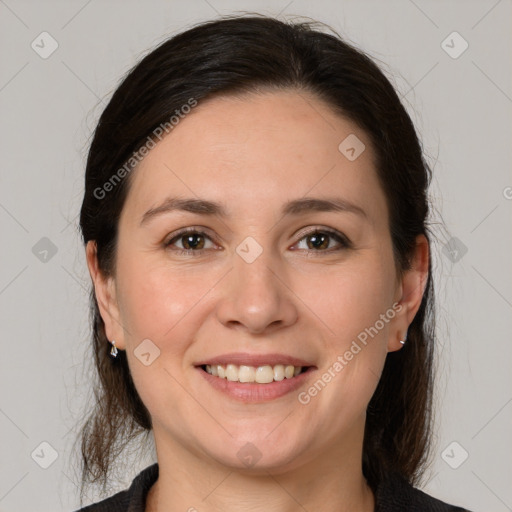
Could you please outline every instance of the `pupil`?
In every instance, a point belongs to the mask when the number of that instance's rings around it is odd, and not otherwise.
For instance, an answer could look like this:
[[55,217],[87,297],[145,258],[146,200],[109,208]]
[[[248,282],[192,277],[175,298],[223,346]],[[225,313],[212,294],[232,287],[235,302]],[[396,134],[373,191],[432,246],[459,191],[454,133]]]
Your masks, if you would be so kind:
[[328,235],[322,234],[314,234],[316,235],[311,235],[310,238],[311,242],[310,243],[313,247],[317,249],[323,247],[321,246],[325,246],[325,242],[328,238]]
[[197,248],[201,245],[201,241],[196,240],[202,235],[193,234],[192,235],[188,235],[184,237],[185,241],[185,244],[184,244],[186,248]]

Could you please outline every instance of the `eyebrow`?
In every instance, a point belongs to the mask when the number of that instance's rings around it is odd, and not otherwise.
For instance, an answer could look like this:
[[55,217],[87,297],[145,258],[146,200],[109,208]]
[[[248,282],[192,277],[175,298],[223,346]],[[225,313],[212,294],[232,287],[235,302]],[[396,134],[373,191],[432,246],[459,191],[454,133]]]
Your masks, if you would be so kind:
[[[143,225],[151,219],[163,214],[175,211],[184,211],[200,215],[228,217],[227,210],[222,204],[207,200],[191,198],[186,198],[168,197],[161,205],[151,208],[143,214],[140,224]],[[299,215],[311,212],[346,212],[358,215],[367,218],[367,214],[362,208],[340,197],[319,198],[307,197],[289,201],[282,207],[282,215]]]

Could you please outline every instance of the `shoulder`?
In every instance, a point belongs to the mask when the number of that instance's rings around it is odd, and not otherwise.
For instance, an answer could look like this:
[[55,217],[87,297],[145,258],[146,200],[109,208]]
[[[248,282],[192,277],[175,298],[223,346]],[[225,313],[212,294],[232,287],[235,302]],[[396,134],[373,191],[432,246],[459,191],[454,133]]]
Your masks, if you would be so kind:
[[105,512],[109,511],[114,512],[123,512],[128,511],[129,504],[130,500],[129,495],[129,491],[125,490],[114,495],[100,502],[95,503],[87,506],[75,512]]
[[395,512],[407,510],[409,512],[471,512],[466,509],[443,502],[412,486],[409,482],[399,475],[395,474],[385,481],[381,482],[377,488],[376,493],[376,505],[375,512]]
[[149,490],[158,477],[158,464],[153,464],[139,473],[133,481],[129,489],[120,492],[100,502],[89,505],[75,512],[144,512],[146,496]]

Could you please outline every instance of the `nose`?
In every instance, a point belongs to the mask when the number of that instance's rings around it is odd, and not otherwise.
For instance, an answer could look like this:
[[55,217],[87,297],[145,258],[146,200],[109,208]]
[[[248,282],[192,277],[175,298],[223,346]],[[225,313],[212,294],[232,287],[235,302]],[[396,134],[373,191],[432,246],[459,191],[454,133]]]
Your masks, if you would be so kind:
[[246,261],[236,253],[233,256],[233,268],[226,277],[221,297],[217,304],[217,319],[228,328],[243,330],[253,334],[269,333],[294,324],[299,316],[293,293],[289,287],[284,272],[279,271],[280,265],[272,262],[267,250],[263,252],[257,259],[250,263]]

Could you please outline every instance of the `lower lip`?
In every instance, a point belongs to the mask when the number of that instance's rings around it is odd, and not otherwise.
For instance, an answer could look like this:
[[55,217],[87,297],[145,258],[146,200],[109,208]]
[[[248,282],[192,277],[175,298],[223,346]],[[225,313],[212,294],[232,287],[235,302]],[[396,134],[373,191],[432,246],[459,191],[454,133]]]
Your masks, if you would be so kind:
[[214,376],[205,371],[200,367],[196,368],[206,380],[215,389],[239,401],[255,403],[260,402],[265,402],[276,399],[294,391],[301,387],[315,368],[311,368],[295,377],[288,379],[286,378],[281,381],[274,381],[270,383],[263,384],[255,383],[244,383],[229,381],[227,379]]

